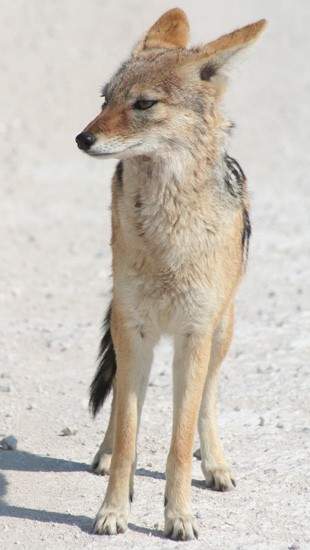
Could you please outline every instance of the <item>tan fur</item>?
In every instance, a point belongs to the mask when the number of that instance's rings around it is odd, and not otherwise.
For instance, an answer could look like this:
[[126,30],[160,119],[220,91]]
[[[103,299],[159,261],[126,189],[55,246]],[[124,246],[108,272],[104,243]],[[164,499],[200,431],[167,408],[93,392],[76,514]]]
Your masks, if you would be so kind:
[[188,20],[184,12],[180,8],[175,8],[165,13],[151,28],[137,46],[134,51],[134,55],[136,55],[147,49],[154,48],[186,48],[190,39],[190,32]]
[[255,23],[248,25],[229,34],[223,36],[215,41],[211,42],[207,45],[206,49],[210,55],[223,51],[231,50],[236,48],[241,47],[246,43],[249,44],[253,41],[256,41],[257,39],[264,30],[267,24],[266,20],[263,19]]
[[[113,449],[107,493],[95,521],[94,532],[109,534],[126,531],[136,460],[136,438],[155,345],[163,332],[174,338],[175,352],[173,368],[173,433],[167,464],[165,519],[165,535],[175,539],[187,540],[197,536],[197,527],[190,503],[191,464],[194,438],[197,421],[201,445],[202,468],[207,484],[218,490],[228,490],[236,483],[226,463],[219,441],[216,420],[216,389],[219,367],[229,348],[233,331],[233,303],[236,290],[245,268],[248,202],[244,177],[240,168],[225,156],[225,140],[229,125],[218,108],[225,86],[225,72],[231,56],[254,41],[265,27],[264,21],[243,28],[202,47],[186,49],[189,38],[189,24],[183,11],[175,8],[163,15],[143,38],[127,63],[105,88],[106,102],[102,111],[77,139],[84,146],[85,132],[94,137],[94,144],[85,148],[89,154],[119,158],[123,161],[113,178],[112,199],[113,296],[111,330],[117,365],[111,416],[106,436],[94,460],[93,467],[99,474],[108,472]],[[153,102],[145,111],[140,105],[140,99]]]

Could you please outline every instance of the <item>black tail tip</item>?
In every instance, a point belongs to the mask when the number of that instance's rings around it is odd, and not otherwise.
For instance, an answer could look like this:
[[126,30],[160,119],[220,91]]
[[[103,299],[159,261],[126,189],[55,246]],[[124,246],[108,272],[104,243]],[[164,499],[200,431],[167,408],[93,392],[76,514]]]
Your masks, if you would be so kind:
[[107,312],[103,327],[105,331],[101,341],[99,355],[99,363],[97,371],[90,387],[90,392],[89,409],[93,417],[95,417],[99,411],[112,388],[114,378],[116,371],[116,357],[111,332],[111,325],[112,303]]

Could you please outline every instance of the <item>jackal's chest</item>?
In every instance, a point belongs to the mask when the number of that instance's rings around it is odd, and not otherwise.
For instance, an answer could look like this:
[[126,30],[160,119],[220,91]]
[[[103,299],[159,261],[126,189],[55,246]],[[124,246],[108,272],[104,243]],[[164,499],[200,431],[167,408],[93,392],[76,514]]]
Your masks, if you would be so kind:
[[173,208],[166,204],[165,207],[153,209],[148,205],[143,203],[138,199],[130,213],[124,215],[122,221],[122,232],[127,254],[128,263],[132,266],[138,266],[137,275],[144,276],[151,276],[156,279],[160,279],[162,287],[169,285],[173,287],[177,284],[187,284],[188,278],[199,285],[199,280],[206,271],[209,262],[217,243],[217,231],[213,224],[209,223],[203,212],[192,213],[192,211]]
[[205,318],[206,312],[216,309],[215,303],[220,292],[216,288],[219,282],[218,267],[215,251],[218,247],[218,234],[208,224],[201,214],[175,214],[174,218],[171,212],[162,211],[154,216],[139,207],[143,211],[121,218],[119,237],[123,247],[116,247],[114,251],[115,260],[114,265],[115,290],[119,293],[122,303],[126,303],[130,314],[135,311],[140,319],[156,318],[156,324],[161,326],[167,332],[173,326],[182,324],[182,317],[186,314],[190,319]]

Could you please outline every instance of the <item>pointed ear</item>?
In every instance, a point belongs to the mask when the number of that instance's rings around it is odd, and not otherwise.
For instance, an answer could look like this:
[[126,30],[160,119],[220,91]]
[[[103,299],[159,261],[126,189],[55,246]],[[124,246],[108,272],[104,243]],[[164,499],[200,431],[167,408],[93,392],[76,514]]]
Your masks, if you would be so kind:
[[268,23],[263,19],[255,23],[248,25],[229,34],[223,36],[200,49],[196,50],[196,63],[200,71],[200,76],[202,80],[208,81],[212,80],[216,81],[217,78],[227,77],[231,68],[238,56],[254,43],[259,37]]
[[186,14],[180,9],[176,8],[165,12],[144,36],[133,51],[133,55],[136,55],[147,49],[156,48],[174,49],[175,48],[186,48],[190,39],[190,34],[189,23]]

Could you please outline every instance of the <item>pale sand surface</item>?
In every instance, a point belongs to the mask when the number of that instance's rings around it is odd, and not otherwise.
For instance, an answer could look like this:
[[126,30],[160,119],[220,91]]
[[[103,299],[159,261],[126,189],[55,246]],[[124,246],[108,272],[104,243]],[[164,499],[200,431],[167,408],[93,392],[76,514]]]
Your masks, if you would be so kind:
[[[310,423],[309,419],[310,231],[309,151],[310,141],[309,3],[305,0],[179,1],[179,5],[189,14],[193,43],[204,42],[265,16],[270,24],[261,41],[236,71],[225,107],[237,125],[229,152],[237,157],[248,177],[251,196],[253,232],[248,272],[237,297],[235,336],[220,376],[218,414],[223,449],[238,481],[236,490],[222,495],[204,488],[199,462],[193,458],[192,504],[199,523],[200,540],[186,544],[163,539],[164,472],[171,427],[171,346],[164,340],[157,350],[139,436],[139,457],[129,529],[125,535],[109,538],[91,535],[91,524],[104,495],[107,479],[90,474],[89,465],[103,436],[109,408],[108,403],[94,422],[87,411],[88,387],[94,372],[101,322],[110,294],[110,180],[115,162],[91,160],[77,150],[73,138],[97,114],[100,104],[99,91],[144,31],[167,9],[175,6],[175,1],[106,0],[1,1],[0,6],[1,181],[0,366],[1,438],[13,434],[18,440],[17,451],[0,451],[0,547],[6,549],[18,547],[25,549],[186,548],[229,550],[310,549],[309,460]],[[63,428],[76,429],[76,435],[60,437]]]

